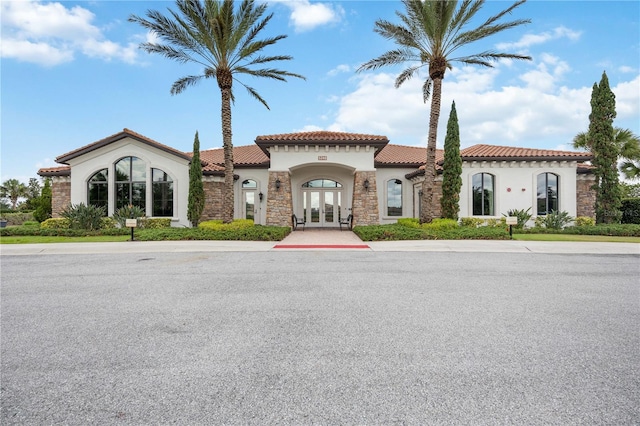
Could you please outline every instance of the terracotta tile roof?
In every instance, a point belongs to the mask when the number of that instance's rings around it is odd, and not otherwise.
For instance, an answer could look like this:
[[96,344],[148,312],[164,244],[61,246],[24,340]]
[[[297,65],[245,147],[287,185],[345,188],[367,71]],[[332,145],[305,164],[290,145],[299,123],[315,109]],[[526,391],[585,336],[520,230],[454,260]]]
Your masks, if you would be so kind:
[[120,140],[127,137],[130,137],[144,143],[164,151],[185,159],[189,159],[192,158],[185,153],[160,143],[128,129],[124,128],[122,131],[110,136],[59,156],[56,158],[56,162],[63,164],[67,164],[67,161],[92,151],[99,148]]
[[[269,158],[266,155],[257,145],[250,145],[246,146],[234,146],[233,152],[234,158],[234,167],[256,167],[263,166],[268,167],[270,162]],[[204,150],[200,152],[201,160],[209,164],[207,167],[217,167],[223,171],[224,169],[224,152],[223,148],[215,148],[217,149]],[[192,152],[188,154],[192,157]]]
[[565,151],[544,149],[524,148],[479,144],[464,149],[460,152],[463,160],[508,160],[525,159],[530,161],[537,160],[567,160],[586,161],[592,159],[592,154],[588,152]]
[[[408,146],[388,144],[375,157],[376,166],[384,167],[397,166],[413,166],[417,167],[424,164],[426,160],[426,147]],[[443,150],[437,149],[436,152],[436,164],[443,159]]]
[[374,147],[379,150],[388,144],[389,140],[386,136],[352,133],[328,131],[314,131],[310,132],[301,132],[284,134],[266,135],[258,136],[255,140],[256,145],[260,147],[269,156],[268,148],[278,145],[302,145],[325,144],[346,146],[369,145]]
[[313,131],[311,132],[302,132],[283,134],[268,135],[258,136],[255,141],[257,142],[276,142],[280,143],[287,142],[312,142],[316,143],[353,142],[389,142],[386,136],[352,133],[328,131]]
[[37,174],[42,177],[63,176],[70,176],[71,172],[71,168],[68,166],[62,166],[60,167],[52,167],[42,168],[38,170]]

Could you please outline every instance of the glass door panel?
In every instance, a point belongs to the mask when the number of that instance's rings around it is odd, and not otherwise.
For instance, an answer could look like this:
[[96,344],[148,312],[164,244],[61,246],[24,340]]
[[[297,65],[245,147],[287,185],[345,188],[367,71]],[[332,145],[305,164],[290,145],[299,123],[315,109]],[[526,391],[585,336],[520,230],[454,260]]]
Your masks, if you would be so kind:
[[245,196],[244,198],[245,210],[245,218],[248,219],[254,220],[255,210],[255,191],[246,191],[244,192]]
[[330,191],[326,191],[324,194],[324,219],[325,223],[334,223],[334,192]]
[[320,192],[314,191],[309,192],[310,200],[310,211],[311,215],[310,222],[313,223],[320,223]]

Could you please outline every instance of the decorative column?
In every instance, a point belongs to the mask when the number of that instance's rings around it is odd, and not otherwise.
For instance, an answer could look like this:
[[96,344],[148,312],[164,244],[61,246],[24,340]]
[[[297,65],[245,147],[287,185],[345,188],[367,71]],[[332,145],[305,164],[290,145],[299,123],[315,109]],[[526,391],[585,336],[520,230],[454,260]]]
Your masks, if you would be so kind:
[[60,218],[63,210],[71,204],[71,176],[56,176],[51,178],[52,200],[52,218]]
[[360,225],[375,225],[380,224],[376,177],[375,171],[356,171],[354,175],[354,184],[352,204],[353,226]]
[[591,217],[595,219],[596,215],[595,210],[596,196],[596,192],[593,188],[596,179],[593,174],[577,174],[576,185],[576,201],[577,207],[576,216],[582,216]]
[[291,217],[293,213],[292,198],[292,192],[290,175],[288,171],[269,171],[269,175],[268,190],[266,208],[266,226],[291,226]]

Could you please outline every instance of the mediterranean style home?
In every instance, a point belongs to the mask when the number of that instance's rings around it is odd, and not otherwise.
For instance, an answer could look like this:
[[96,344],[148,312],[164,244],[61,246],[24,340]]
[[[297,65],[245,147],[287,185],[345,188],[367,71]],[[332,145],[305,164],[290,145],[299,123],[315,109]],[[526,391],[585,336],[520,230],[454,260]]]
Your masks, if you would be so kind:
[[[306,221],[306,227],[337,227],[342,220],[352,215],[353,225],[394,223],[398,218],[419,217],[426,153],[426,147],[393,145],[385,136],[324,131],[257,136],[253,145],[234,146],[235,200],[235,217],[253,219],[256,224],[292,226],[292,215]],[[174,226],[190,226],[187,214],[191,153],[179,151],[125,128],[120,132],[57,157],[55,161],[65,166],[39,169],[38,175],[52,178],[53,216],[57,218],[67,205],[80,203],[105,206],[109,215],[121,207],[132,204],[142,208],[148,217],[170,217]],[[499,218],[512,209],[529,209],[534,218],[556,210],[568,212],[572,216],[594,216],[595,194],[591,187],[595,180],[588,163],[591,153],[510,147],[479,144],[462,150],[462,183],[459,217]],[[223,149],[201,150],[206,203],[202,220],[221,218],[224,168]],[[440,207],[443,152],[439,150],[436,158],[437,184],[433,202]]]

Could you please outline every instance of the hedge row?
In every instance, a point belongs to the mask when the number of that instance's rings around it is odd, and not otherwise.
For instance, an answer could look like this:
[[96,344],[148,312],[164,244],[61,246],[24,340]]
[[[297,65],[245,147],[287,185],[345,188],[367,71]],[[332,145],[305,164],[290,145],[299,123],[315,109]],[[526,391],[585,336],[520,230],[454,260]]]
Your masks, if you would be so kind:
[[468,227],[443,227],[437,226],[430,228],[424,225],[417,228],[413,226],[407,226],[400,224],[389,224],[383,225],[356,226],[353,230],[363,241],[407,240],[455,240],[466,239],[497,240],[510,239],[509,233],[506,227],[482,227],[478,228]]

